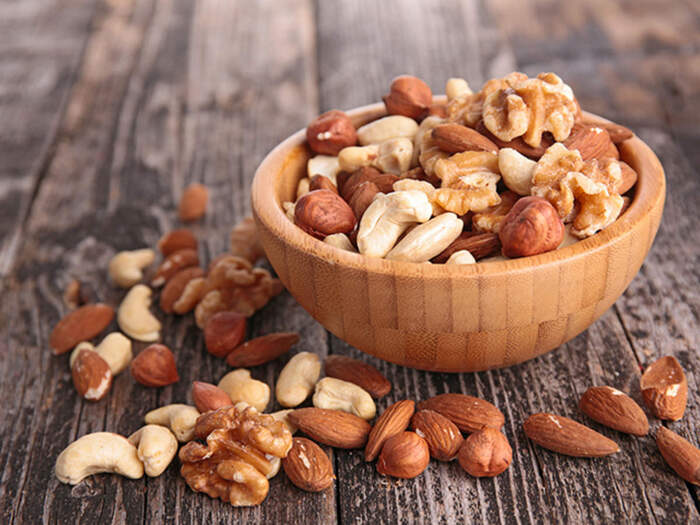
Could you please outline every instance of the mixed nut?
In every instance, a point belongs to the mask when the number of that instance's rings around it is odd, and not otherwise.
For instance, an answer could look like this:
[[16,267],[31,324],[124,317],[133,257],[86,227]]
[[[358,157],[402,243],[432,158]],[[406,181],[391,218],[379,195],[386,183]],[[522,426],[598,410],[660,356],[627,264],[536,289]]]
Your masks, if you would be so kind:
[[315,155],[307,163],[307,176],[299,180],[295,202],[283,202],[284,213],[302,230],[337,248],[379,258],[422,263],[470,264],[480,260],[521,257],[548,252],[592,235],[615,222],[629,201],[621,196],[633,188],[638,174],[621,159],[617,145],[634,135],[622,126],[587,121],[571,89],[554,73],[543,73],[532,79],[519,72],[486,82],[478,92],[473,92],[465,80],[456,77],[446,82],[447,103],[433,104],[432,91],[423,80],[409,75],[395,78],[384,100],[387,115],[357,128],[343,111],[331,110],[317,117],[306,129],[307,144]]

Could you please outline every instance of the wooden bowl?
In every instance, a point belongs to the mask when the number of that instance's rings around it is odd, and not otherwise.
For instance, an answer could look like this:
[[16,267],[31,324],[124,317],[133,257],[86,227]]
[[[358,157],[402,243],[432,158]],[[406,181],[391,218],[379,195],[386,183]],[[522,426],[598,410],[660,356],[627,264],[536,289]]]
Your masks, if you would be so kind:
[[[411,263],[372,258],[331,247],[303,232],[286,217],[280,203],[294,200],[298,180],[306,175],[306,163],[311,154],[305,143],[305,130],[300,130],[277,146],[260,164],[252,184],[252,205],[262,244],[275,272],[297,301],[330,332],[366,353],[394,363],[425,370],[455,372],[478,371],[520,363],[558,347],[583,331],[612,305],[634,278],[653,242],[662,215],[665,193],[665,180],[662,166],[650,148],[635,136],[620,146],[621,157],[638,172],[639,178],[631,205],[614,224],[593,236],[562,249],[531,257],[461,266]],[[385,115],[384,104],[375,104],[347,112],[357,126]]]

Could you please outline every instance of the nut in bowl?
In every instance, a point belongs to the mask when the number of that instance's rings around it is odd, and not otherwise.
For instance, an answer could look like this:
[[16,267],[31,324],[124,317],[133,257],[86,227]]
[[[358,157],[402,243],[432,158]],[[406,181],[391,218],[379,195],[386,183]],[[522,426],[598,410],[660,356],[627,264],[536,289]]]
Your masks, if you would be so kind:
[[[424,101],[388,105],[394,113],[388,118],[385,104],[368,105],[345,113],[357,130],[357,145],[349,132],[336,158],[324,153],[324,173],[315,172],[314,151],[302,129],[277,146],[258,167],[252,187],[253,210],[264,250],[282,282],[303,307],[330,331],[359,349],[390,362],[426,370],[460,372],[502,367],[525,361],[553,349],[581,333],[615,302],[637,273],[653,241],[661,219],[665,193],[664,171],[654,153],[635,135],[610,134],[611,122],[580,110],[570,87],[553,73],[532,78],[516,73],[487,82],[481,90],[473,93],[465,82],[448,81],[448,97],[434,97],[431,108],[441,106],[446,117],[423,113]],[[312,209],[314,225],[294,223],[295,202],[305,196],[301,211]],[[322,199],[307,191],[310,177],[321,174],[332,180],[318,191]],[[412,96],[405,76],[393,91]],[[364,183],[363,206],[351,194]],[[362,184],[345,187],[352,177]],[[337,223],[332,210],[343,210]],[[411,115],[399,113],[409,107]]]

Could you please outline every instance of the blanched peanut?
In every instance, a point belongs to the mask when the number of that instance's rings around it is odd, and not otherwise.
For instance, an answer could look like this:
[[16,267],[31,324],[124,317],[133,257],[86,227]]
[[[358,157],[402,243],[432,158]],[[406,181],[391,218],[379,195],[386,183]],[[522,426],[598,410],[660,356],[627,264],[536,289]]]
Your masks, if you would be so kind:
[[370,394],[359,386],[353,383],[330,377],[326,377],[316,384],[315,391],[313,398],[313,405],[318,408],[344,411],[355,415],[363,419],[370,420],[376,415],[376,406]]
[[414,262],[425,262],[439,254],[451,244],[462,232],[464,224],[454,213],[444,213],[416,227],[404,236],[386,256],[387,259]]
[[289,407],[294,407],[302,403],[308,396],[311,392],[320,374],[321,363],[317,355],[309,352],[300,352],[291,358],[282,370],[276,384],[276,396],[277,400],[282,406]]
[[378,144],[387,140],[400,137],[407,138],[412,140],[418,129],[418,125],[415,120],[404,116],[395,115],[384,117],[364,125],[357,130],[358,141],[361,145]]

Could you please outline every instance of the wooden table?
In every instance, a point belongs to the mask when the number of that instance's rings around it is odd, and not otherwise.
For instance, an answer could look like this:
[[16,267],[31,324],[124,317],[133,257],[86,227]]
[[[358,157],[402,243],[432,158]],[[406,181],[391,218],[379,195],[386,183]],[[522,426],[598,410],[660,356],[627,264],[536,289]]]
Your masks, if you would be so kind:
[[[661,355],[677,355],[687,373],[691,399],[683,421],[667,425],[697,444],[700,425],[698,333],[700,310],[699,142],[700,138],[700,5],[695,1],[555,2],[543,1],[332,1],[25,0],[0,7],[0,271],[3,276],[0,312],[0,523],[212,522],[319,523],[441,522],[510,523],[699,523],[699,491],[673,474],[657,452],[652,433],[641,439],[616,433],[586,419],[576,410],[579,397],[590,385],[609,384],[628,392],[640,402],[639,369]],[[505,432],[515,451],[512,467],[497,479],[472,479],[454,463],[433,462],[423,475],[409,482],[382,478],[358,451],[331,451],[338,482],[322,494],[301,493],[282,474],[273,479],[267,502],[256,508],[238,509],[188,490],[174,462],[162,477],[135,481],[101,474],[75,487],[60,484],[53,475],[54,458],[74,438],[100,429],[129,434],[140,426],[145,411],[170,402],[188,402],[191,380],[217,381],[228,369],[224,362],[207,354],[192,318],[164,318],[164,341],[176,352],[181,380],[170,388],[146,389],[125,374],[118,377],[108,398],[96,404],[81,401],[72,387],[66,356],[53,357],[46,342],[53,324],[66,313],[61,293],[73,277],[88,285],[94,297],[116,306],[123,294],[107,282],[106,264],[116,251],[154,245],[162,233],[177,226],[174,208],[183,187],[191,181],[203,181],[212,191],[210,213],[193,228],[203,241],[201,254],[206,260],[226,250],[229,227],[249,212],[248,188],[257,165],[271,147],[326,108],[349,108],[379,100],[396,74],[411,73],[425,78],[438,93],[449,76],[464,76],[477,88],[485,79],[517,69],[532,74],[553,69],[572,85],[583,107],[629,126],[656,151],[666,170],[669,191],[662,226],[646,263],[623,297],[586,332],[552,353],[519,366],[484,373],[453,375],[413,371],[366,357],[329,334],[284,293],[252,319],[252,336],[280,329],[301,331],[303,339],[296,349],[361,357],[381,368],[395,386],[378,408],[402,398],[422,399],[447,390],[481,396],[497,404],[506,416]],[[621,452],[606,459],[582,460],[553,454],[530,444],[520,427],[527,414],[548,410],[576,418],[620,442]],[[273,382],[285,360],[254,369],[254,376]]]

